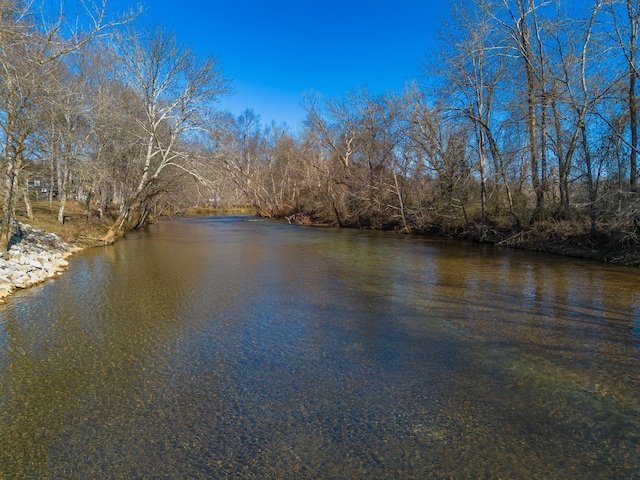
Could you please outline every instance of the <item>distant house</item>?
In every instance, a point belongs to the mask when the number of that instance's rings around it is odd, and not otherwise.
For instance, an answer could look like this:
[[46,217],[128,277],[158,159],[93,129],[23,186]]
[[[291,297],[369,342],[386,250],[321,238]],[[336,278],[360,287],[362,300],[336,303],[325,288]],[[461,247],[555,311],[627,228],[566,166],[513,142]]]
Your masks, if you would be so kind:
[[[37,176],[29,176],[26,183],[27,189],[30,196],[34,196],[36,199],[40,197],[40,195],[48,196],[50,191],[51,187],[50,183]],[[53,198],[56,198],[58,193],[56,188],[53,191]]]

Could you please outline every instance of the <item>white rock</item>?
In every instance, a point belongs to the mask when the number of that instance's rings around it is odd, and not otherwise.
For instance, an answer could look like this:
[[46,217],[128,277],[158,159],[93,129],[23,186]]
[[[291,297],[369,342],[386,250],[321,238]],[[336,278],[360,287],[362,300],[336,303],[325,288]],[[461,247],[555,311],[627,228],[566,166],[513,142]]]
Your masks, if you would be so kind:
[[27,264],[35,268],[39,269],[43,269],[43,264],[37,259],[32,258],[31,260],[30,258]]
[[81,249],[69,246],[57,235],[44,232],[27,225],[17,222],[14,228],[14,234],[9,252],[0,252],[0,300],[18,288],[25,288],[40,283],[49,278],[59,275],[69,264],[64,258]]

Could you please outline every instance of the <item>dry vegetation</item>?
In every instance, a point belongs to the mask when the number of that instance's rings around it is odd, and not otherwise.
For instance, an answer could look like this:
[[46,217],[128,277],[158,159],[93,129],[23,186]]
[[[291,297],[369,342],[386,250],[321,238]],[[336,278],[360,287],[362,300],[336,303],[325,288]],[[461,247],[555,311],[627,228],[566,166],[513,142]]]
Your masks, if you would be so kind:
[[17,211],[17,220],[50,233],[55,233],[66,242],[83,248],[102,244],[102,239],[112,223],[112,219],[101,219],[95,215],[87,216],[86,210],[80,202],[71,202],[67,203],[64,225],[57,221],[59,207],[58,202],[34,202],[32,205],[34,216],[33,220],[26,217],[23,209]]
[[[30,220],[25,213],[25,209],[19,206],[16,214],[17,220],[47,232],[55,233],[66,242],[82,248],[103,245],[103,239],[114,219],[110,216],[101,219],[96,211],[87,216],[86,206],[80,202],[68,202],[65,209],[65,221],[62,225],[57,219],[60,207],[58,202],[41,201],[32,203],[34,217]],[[228,207],[224,208],[194,207],[180,214],[189,215],[248,215],[255,214],[255,209],[250,207]]]
[[640,266],[640,255],[637,239],[630,239],[629,232],[601,225],[595,234],[591,231],[589,222],[565,221],[548,220],[529,227],[517,229],[493,228],[474,225],[461,230],[460,237],[469,240],[495,244],[508,247],[600,261],[613,264],[635,266]]
[[212,207],[206,207],[198,206],[186,210],[185,214],[188,215],[252,215],[256,213],[256,209],[252,207],[220,207],[216,208]]
[[[590,231],[589,222],[550,221],[540,222],[534,226],[515,230],[503,226],[493,225],[470,224],[465,227],[448,231],[425,231],[424,235],[443,236],[522,249],[596,260],[614,264],[640,266],[640,256],[637,239],[629,238],[630,234],[602,227],[595,236]],[[59,204],[46,202],[33,203],[34,219],[28,219],[22,210],[16,213],[18,220],[48,232],[55,233],[68,243],[83,248],[102,245],[102,239],[112,223],[112,218],[100,219],[95,212],[88,218],[84,204],[72,202],[67,205],[64,225],[57,221]],[[185,211],[183,215],[252,215],[256,213],[253,207],[222,208],[196,207]],[[303,215],[297,215],[286,218],[289,223],[315,224]]]

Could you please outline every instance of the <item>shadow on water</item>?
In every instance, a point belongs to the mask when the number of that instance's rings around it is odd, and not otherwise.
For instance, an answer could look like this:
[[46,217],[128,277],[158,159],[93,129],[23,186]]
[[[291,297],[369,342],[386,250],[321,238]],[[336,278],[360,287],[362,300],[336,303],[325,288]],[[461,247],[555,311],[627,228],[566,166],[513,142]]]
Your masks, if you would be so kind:
[[301,228],[244,217],[215,217],[164,221],[109,248],[89,250],[74,257],[64,277],[16,297],[0,309],[0,478],[637,478],[640,474],[640,355],[638,332],[640,296],[637,271],[498,249],[370,232]]

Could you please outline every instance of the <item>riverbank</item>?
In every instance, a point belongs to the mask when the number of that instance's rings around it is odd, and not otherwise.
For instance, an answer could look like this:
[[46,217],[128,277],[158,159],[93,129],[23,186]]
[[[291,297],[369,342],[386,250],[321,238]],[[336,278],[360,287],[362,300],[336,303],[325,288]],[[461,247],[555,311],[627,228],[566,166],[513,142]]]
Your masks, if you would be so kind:
[[17,289],[24,289],[43,282],[60,274],[68,265],[66,258],[82,248],[68,244],[55,234],[46,232],[23,223],[19,222],[14,227],[13,234],[8,251],[0,253],[0,302],[11,294]]
[[[443,227],[433,226],[427,229],[411,231],[411,234],[429,237],[485,243],[506,247],[598,261],[611,264],[629,266],[640,266],[640,233],[621,232],[604,225],[600,226],[595,234],[591,234],[590,227],[586,222],[549,221],[538,223],[530,227],[511,228],[494,225],[484,225],[472,223],[463,227]],[[307,215],[299,213],[282,218],[290,224],[317,226],[336,226],[329,223],[315,222]]]
[[31,287],[60,275],[68,266],[67,257],[85,248],[102,244],[100,239],[109,228],[109,221],[92,218],[87,218],[81,205],[71,202],[68,206],[64,224],[58,222],[57,217],[59,205],[40,202],[33,205],[33,218],[29,219],[22,212],[18,213],[8,251],[0,253],[0,303],[17,290]]
[[[71,201],[67,204],[64,224],[58,221],[59,203],[35,202],[32,204],[33,218],[27,218],[22,207],[18,212],[9,251],[0,253],[0,304],[15,291],[42,283],[61,274],[68,266],[67,258],[73,254],[86,248],[104,245],[102,240],[113,220],[108,218],[101,219],[96,216],[87,216],[83,204]],[[206,208],[196,208],[183,213],[185,215],[210,215],[253,214],[256,210],[248,208],[220,209]]]
[[[101,239],[108,230],[111,220],[87,217],[81,204],[72,203],[68,206],[64,224],[57,221],[58,205],[43,202],[33,205],[34,218],[29,219],[19,213],[9,251],[0,254],[0,303],[18,289],[27,288],[55,277],[63,272],[68,265],[67,258],[74,253],[85,248],[102,245]],[[438,229],[417,233],[426,236],[451,238],[578,258],[589,259],[617,265],[640,266],[640,253],[638,239],[624,233],[601,229],[593,236],[584,225],[554,222],[517,230],[477,225],[470,225],[462,229],[443,231]],[[250,214],[256,212],[251,209],[200,209],[188,210],[185,215],[207,215]],[[284,219],[290,223],[313,225],[308,218],[298,215]]]
[[598,261],[610,264],[629,266],[640,266],[640,245],[637,235],[627,232],[618,231],[602,225],[595,233],[590,232],[589,225],[569,222],[542,222],[530,227],[523,227],[516,229],[502,229],[493,227],[474,225],[469,226],[456,233],[460,238],[481,243],[487,243],[525,250]]

